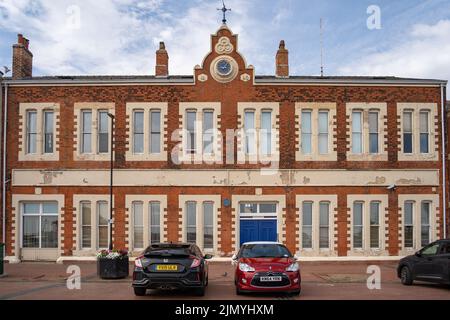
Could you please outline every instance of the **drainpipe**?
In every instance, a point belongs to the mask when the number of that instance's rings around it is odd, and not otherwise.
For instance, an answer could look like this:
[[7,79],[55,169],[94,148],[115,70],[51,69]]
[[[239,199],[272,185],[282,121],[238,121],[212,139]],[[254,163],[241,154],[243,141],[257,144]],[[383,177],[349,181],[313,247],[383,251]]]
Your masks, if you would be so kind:
[[[3,127],[3,168],[2,199],[2,219],[3,217],[2,224],[2,241],[6,246],[6,181],[7,183],[6,176],[6,143],[7,125],[8,95],[8,84],[4,83],[5,90],[4,103]],[[6,256],[6,249],[5,254]]]
[[447,239],[447,201],[446,168],[447,161],[446,148],[446,130],[445,132],[446,124],[446,109],[444,96],[445,94],[445,85],[441,83],[441,113],[442,129],[441,127],[442,135],[442,168],[443,190],[443,207],[444,237],[442,238]]

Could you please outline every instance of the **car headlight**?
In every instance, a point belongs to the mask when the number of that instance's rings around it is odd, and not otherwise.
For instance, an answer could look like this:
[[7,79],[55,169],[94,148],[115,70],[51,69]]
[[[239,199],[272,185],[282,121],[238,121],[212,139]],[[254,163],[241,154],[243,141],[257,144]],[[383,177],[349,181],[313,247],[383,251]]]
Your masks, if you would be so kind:
[[254,272],[255,270],[254,268],[249,265],[245,263],[239,263],[239,270],[243,272]]
[[286,270],[288,272],[295,272],[299,271],[299,265],[298,263],[294,263],[290,265]]

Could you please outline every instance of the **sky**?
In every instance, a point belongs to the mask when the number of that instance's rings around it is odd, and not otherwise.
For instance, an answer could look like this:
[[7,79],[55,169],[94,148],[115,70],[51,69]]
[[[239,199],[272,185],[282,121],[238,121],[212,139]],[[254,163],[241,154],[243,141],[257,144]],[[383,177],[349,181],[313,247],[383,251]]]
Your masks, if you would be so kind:
[[[250,64],[254,66],[258,75],[273,75],[275,71],[275,56],[280,40],[285,40],[290,53],[291,75],[319,75],[321,62],[320,19],[323,18],[323,58],[325,75],[358,75],[391,76],[440,79],[450,79],[450,0],[227,0],[225,4],[233,10],[227,14],[229,28],[239,36],[239,50]],[[220,0],[0,0],[0,66],[11,66],[11,47],[17,40],[17,33],[23,33],[30,41],[30,48],[34,55],[34,75],[154,75],[155,54],[159,41],[165,41],[170,57],[169,73],[173,75],[192,75],[195,65],[200,64],[210,49],[210,35],[220,27],[222,16],[217,9],[223,4]]]

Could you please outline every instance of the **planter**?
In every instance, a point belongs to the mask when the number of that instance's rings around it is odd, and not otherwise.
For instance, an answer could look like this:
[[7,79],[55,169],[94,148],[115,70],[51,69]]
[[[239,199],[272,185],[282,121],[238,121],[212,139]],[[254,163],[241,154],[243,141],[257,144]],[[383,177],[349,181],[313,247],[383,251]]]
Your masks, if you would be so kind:
[[129,277],[129,258],[127,257],[117,259],[113,259],[97,258],[97,268],[98,276],[103,279],[121,279]]

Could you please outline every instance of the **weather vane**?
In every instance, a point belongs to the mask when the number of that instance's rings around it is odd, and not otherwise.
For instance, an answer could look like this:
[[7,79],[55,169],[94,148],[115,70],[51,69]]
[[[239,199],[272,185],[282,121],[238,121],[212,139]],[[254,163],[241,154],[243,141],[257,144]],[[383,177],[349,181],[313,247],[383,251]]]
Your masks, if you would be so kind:
[[231,11],[231,9],[226,8],[226,6],[224,2],[224,0],[222,1],[223,3],[223,8],[220,8],[216,9],[223,12],[223,21],[222,19],[223,24],[226,24],[227,20],[226,19],[226,13],[229,11]]

